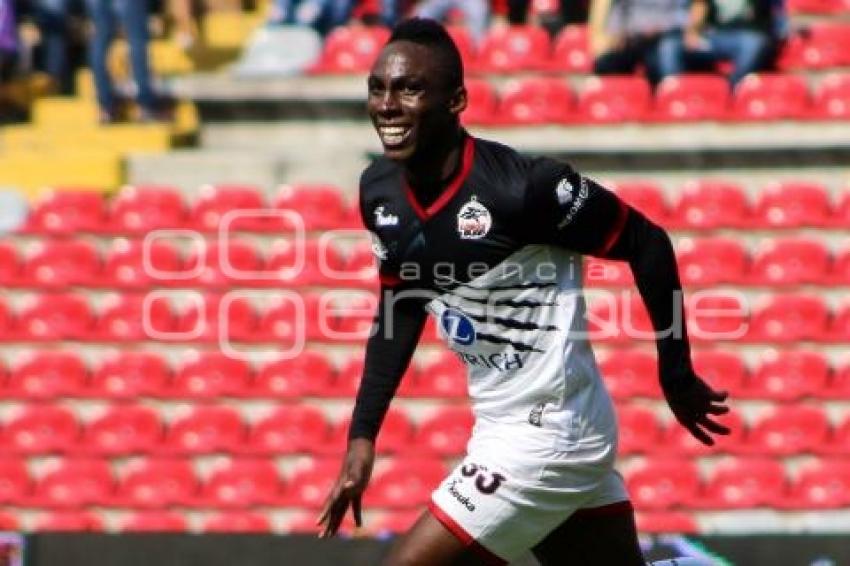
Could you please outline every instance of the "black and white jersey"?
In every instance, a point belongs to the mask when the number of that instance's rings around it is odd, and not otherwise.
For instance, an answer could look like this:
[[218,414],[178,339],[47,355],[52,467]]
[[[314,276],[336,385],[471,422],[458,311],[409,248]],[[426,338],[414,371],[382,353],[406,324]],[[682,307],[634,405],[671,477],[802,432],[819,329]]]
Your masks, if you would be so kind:
[[603,385],[586,335],[585,304],[581,291],[583,254],[604,255],[616,240],[625,223],[627,208],[614,194],[575,172],[568,164],[549,159],[524,157],[506,146],[466,136],[458,173],[433,204],[422,206],[406,182],[401,165],[380,157],[361,177],[360,202],[364,223],[373,235],[382,284],[428,295],[427,309],[436,319],[441,335],[468,367],[470,394],[478,426],[519,425],[535,437],[556,438],[556,446],[569,450],[592,449],[617,441],[612,403]]

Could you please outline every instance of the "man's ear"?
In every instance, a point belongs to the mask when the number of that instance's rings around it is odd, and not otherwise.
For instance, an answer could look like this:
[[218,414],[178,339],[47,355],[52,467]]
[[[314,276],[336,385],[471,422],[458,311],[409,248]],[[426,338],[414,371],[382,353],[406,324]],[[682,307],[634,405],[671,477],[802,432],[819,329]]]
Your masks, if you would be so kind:
[[456,88],[449,102],[449,108],[451,113],[458,116],[467,108],[468,100],[467,89],[463,85]]

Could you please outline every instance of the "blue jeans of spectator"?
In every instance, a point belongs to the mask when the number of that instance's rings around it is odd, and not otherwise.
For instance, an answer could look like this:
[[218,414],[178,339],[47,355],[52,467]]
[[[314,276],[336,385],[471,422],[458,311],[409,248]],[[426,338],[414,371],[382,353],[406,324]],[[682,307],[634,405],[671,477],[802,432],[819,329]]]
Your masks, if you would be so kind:
[[425,0],[416,7],[416,15],[420,17],[441,20],[453,9],[457,8],[462,12],[466,26],[476,42],[480,42],[486,33],[489,15],[489,2],[485,0]]
[[148,28],[148,0],[86,0],[86,7],[94,25],[94,32],[90,45],[90,62],[93,72],[99,106],[103,110],[111,112],[115,110],[115,95],[113,83],[107,69],[107,56],[109,47],[116,33],[119,20],[123,27],[130,47],[130,62],[137,89],[137,102],[143,110],[150,111],[154,109],[156,101],[152,87],[147,49],[149,37]]
[[714,65],[718,61],[732,61],[733,69],[729,77],[729,81],[733,86],[749,73],[764,69],[769,64],[773,49],[773,43],[771,37],[766,33],[758,30],[742,29],[710,29],[703,35],[707,43],[708,49],[704,51],[691,51],[687,53],[688,65],[696,68]]
[[621,74],[633,72],[638,65],[642,63],[646,70],[647,77],[652,84],[656,86],[664,77],[680,74],[685,71],[685,61],[682,35],[680,30],[674,30],[657,37],[629,40],[623,49],[604,53],[597,58],[594,64],[594,74]]
[[68,18],[69,0],[38,0],[35,4],[35,18],[41,34],[44,48],[44,69],[56,83],[64,93],[70,93],[72,85],[68,57],[68,31],[67,24]]
[[283,18],[278,23],[285,24],[296,24],[312,27],[322,34],[326,34],[334,28],[345,24],[349,20],[352,9],[352,0],[275,0],[275,6]]

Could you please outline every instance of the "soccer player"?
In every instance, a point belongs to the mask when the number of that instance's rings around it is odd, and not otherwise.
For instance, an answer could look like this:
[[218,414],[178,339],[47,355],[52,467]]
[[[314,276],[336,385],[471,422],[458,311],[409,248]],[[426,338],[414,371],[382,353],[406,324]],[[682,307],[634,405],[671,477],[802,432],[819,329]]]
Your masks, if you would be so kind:
[[390,402],[415,349],[428,313],[433,314],[449,345],[467,365],[470,396],[476,420],[465,458],[434,492],[427,511],[390,551],[386,565],[505,564],[531,549],[543,564],[643,565],[631,505],[621,477],[613,468],[617,450],[616,416],[585,334],[585,304],[581,291],[581,254],[628,261],[655,328],[661,386],[676,419],[703,443],[713,444],[712,435],[730,432],[711,417],[727,412],[724,392],[713,391],[692,369],[687,333],[681,321],[682,297],[673,248],[667,233],[605,189],[560,161],[522,156],[509,147],[469,136],[458,120],[467,103],[460,54],[443,27],[431,20],[413,19],[398,24],[368,77],[368,111],[385,153],[362,173],[360,188],[361,218],[372,233],[379,264],[381,295],[373,333],[367,342],[364,374],[356,399],[342,471],[319,517],[323,537],[334,535],[350,505],[357,525],[361,525],[361,497],[369,481],[375,456],[374,443]]

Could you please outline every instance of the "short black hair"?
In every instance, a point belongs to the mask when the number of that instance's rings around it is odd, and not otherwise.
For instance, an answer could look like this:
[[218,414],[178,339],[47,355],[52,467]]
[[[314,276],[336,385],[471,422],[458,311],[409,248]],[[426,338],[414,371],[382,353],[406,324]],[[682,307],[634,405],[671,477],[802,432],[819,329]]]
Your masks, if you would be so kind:
[[460,52],[455,43],[443,25],[433,19],[413,17],[400,22],[393,29],[387,45],[399,41],[406,41],[425,46],[435,51],[438,55],[445,79],[451,88],[456,88],[463,85],[463,66]]

